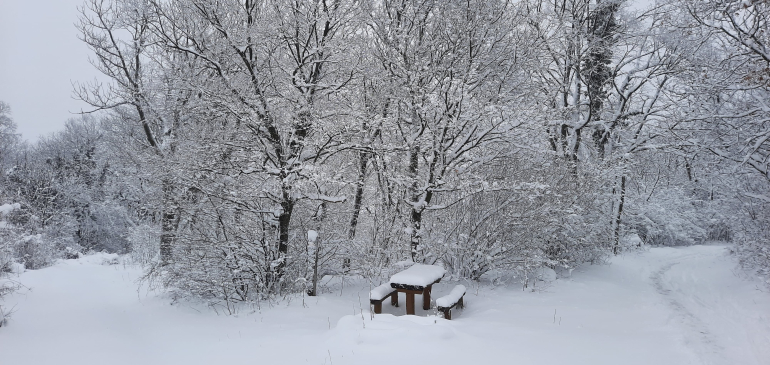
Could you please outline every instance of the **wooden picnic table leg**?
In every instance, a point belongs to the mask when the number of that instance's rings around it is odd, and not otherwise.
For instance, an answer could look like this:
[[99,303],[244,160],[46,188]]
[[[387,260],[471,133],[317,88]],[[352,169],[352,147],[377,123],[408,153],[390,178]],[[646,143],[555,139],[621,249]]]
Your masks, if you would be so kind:
[[430,306],[431,298],[430,298],[432,286],[431,284],[424,289],[423,294],[423,309],[426,310],[430,310]]
[[415,295],[413,291],[407,291],[406,294],[406,314],[409,315],[415,315]]
[[394,291],[391,296],[391,305],[395,307],[397,307],[399,306],[398,297],[398,291]]
[[374,313],[377,314],[381,314],[382,312],[382,303],[380,302],[375,304],[374,305]]

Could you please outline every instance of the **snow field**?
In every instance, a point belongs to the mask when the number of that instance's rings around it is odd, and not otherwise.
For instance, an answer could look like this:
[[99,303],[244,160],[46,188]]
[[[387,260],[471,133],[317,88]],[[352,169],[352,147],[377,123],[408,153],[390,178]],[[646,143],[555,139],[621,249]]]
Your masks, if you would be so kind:
[[[571,278],[561,279],[549,285],[539,284],[536,292],[513,284],[505,288],[467,283],[466,306],[451,322],[436,317],[434,312],[416,308],[418,316],[404,316],[404,306],[395,308],[384,302],[382,315],[370,315],[367,296],[372,286],[362,282],[346,282],[343,289],[336,283],[319,297],[297,297],[273,305],[265,304],[234,316],[219,315],[204,306],[187,303],[171,305],[168,297],[136,288],[141,269],[107,264],[113,259],[103,254],[65,261],[47,269],[25,272],[17,278],[30,289],[11,297],[5,304],[17,308],[8,326],[0,329],[0,362],[4,364],[199,364],[222,363],[253,364],[454,364],[497,363],[536,364],[769,364],[770,338],[770,295],[753,283],[733,274],[732,258],[724,256],[724,247],[698,246],[677,249],[663,248],[613,258],[612,265],[585,266],[574,271]],[[447,295],[457,282],[442,282],[433,286],[434,297]]]

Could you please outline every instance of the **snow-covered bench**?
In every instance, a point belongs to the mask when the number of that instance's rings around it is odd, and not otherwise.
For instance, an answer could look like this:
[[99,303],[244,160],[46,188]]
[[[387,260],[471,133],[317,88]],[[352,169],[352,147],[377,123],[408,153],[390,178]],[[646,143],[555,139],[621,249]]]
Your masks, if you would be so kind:
[[451,320],[451,309],[458,305],[460,308],[464,308],[463,298],[466,292],[466,288],[462,285],[456,285],[450,293],[436,300],[436,303],[438,311],[442,312],[445,319]]
[[378,314],[382,313],[382,303],[386,298],[391,297],[391,304],[396,307],[398,307],[398,294],[395,288],[391,287],[390,283],[385,283],[371,290],[370,295],[370,304],[374,306],[374,313]]

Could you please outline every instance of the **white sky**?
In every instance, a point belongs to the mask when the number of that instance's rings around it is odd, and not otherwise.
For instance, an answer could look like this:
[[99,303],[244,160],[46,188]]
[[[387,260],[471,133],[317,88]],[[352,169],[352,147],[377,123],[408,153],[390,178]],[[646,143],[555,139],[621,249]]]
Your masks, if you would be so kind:
[[66,120],[82,109],[88,109],[87,105],[72,98],[72,82],[93,80],[99,73],[88,63],[89,49],[77,39],[78,32],[74,25],[78,16],[77,7],[81,5],[83,0],[0,0],[0,99],[11,106],[13,117],[23,138],[33,142],[39,137],[62,129]]

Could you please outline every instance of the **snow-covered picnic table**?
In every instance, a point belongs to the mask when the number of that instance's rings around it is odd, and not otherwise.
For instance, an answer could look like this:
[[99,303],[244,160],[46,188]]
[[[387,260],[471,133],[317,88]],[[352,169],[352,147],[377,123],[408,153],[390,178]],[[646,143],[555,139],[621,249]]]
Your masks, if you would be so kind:
[[411,267],[392,276],[390,280],[390,286],[398,292],[404,292],[406,295],[406,311],[408,315],[415,315],[415,305],[414,307],[415,294],[421,294],[423,297],[423,310],[430,310],[430,297],[432,285],[439,282],[446,272],[444,268],[434,265],[414,264]]

